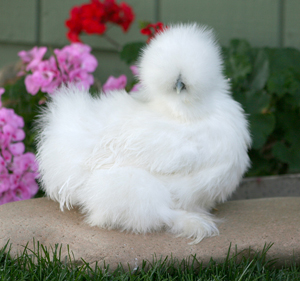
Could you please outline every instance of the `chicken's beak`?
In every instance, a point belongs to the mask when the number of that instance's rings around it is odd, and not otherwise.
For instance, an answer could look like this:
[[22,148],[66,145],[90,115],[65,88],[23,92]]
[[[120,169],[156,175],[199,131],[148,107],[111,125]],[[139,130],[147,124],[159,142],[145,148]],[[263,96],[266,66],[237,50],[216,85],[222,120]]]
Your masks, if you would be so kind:
[[185,84],[181,81],[181,77],[180,79],[179,77],[176,83],[175,89],[176,89],[177,94],[180,94],[183,89],[185,89]]

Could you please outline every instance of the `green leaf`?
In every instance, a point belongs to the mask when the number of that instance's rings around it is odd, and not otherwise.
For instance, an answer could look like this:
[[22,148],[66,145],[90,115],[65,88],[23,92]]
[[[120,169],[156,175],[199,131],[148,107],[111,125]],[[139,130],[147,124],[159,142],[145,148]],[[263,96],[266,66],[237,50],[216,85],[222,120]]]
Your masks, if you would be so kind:
[[124,46],[120,53],[120,58],[128,64],[132,64],[136,62],[140,54],[141,50],[146,44],[142,42],[133,42],[135,43],[131,43],[124,45]]
[[230,41],[230,45],[229,48],[225,51],[225,55],[227,56],[225,63],[226,70],[225,71],[227,76],[231,78],[235,82],[236,80],[245,79],[247,75],[251,73],[252,69],[250,54],[251,54],[251,48],[248,42],[244,40],[235,40],[237,39]]
[[293,105],[298,107],[299,109],[300,107],[300,82],[299,84],[299,88],[294,92],[293,97],[294,101]]
[[282,112],[278,112],[276,115],[277,122],[278,126],[284,133],[284,140],[288,142],[292,145],[296,145],[298,146],[300,139],[300,116],[299,111],[293,110],[288,110],[288,107],[287,110]]
[[261,149],[266,142],[268,138],[269,135],[271,134],[275,127],[275,118],[273,114],[252,114],[249,116],[250,128],[253,140],[252,147],[252,148],[257,149]]
[[270,162],[261,155],[260,155],[259,151],[252,149],[249,151],[249,155],[251,159],[251,166],[249,170],[246,175],[248,177],[259,176],[269,174],[271,173],[272,166],[271,168]]
[[235,53],[240,55],[244,55],[248,56],[251,51],[251,45],[247,42],[249,41],[237,39],[234,39],[230,41],[229,50],[232,52],[230,53]]
[[240,79],[244,79],[247,75],[251,73],[252,68],[251,65],[247,59],[248,58],[242,57],[238,57],[240,56],[232,55],[229,60],[232,71],[231,72],[231,78],[235,80]]
[[299,90],[292,95],[288,94],[284,97],[284,101],[290,106],[292,110],[295,110],[299,108],[300,106],[300,84],[299,86]]
[[297,145],[297,147],[288,147],[282,143],[277,143],[273,146],[272,151],[274,156],[279,159],[283,162],[288,164],[289,166],[289,172],[293,172],[292,173],[300,171],[300,149]]
[[271,97],[266,91],[256,92],[249,91],[245,93],[246,97],[245,102],[245,109],[247,113],[254,114],[258,114],[260,113],[265,114],[270,105],[271,101]]
[[269,60],[267,54],[264,50],[260,49],[257,53],[254,63],[253,71],[250,84],[250,89],[255,92],[258,91],[262,90],[265,86],[267,82],[269,75]]
[[291,70],[298,75],[300,75],[300,51],[296,49],[290,48],[277,48],[275,49],[267,48],[265,49],[269,57],[270,65],[270,69],[271,73],[278,73],[282,71],[283,70]]
[[297,78],[293,76],[294,77],[290,77],[290,81],[288,81],[289,83],[288,82],[288,87],[287,92],[292,95],[295,95],[296,96],[300,94],[300,80],[297,81]]
[[287,74],[283,71],[279,71],[281,72],[276,72],[272,74],[269,78],[267,82],[267,88],[270,93],[274,93],[281,97],[286,93],[287,93],[286,80]]
[[233,94],[233,98],[243,106],[244,110],[246,110],[247,101],[247,97],[245,92],[244,91],[240,91],[236,90],[237,91],[233,91],[232,96]]
[[[234,98],[241,103],[246,112],[250,114],[249,117],[250,126],[253,139],[253,149],[250,150],[250,155],[253,167],[247,175],[257,175],[287,172],[287,168],[290,171],[299,171],[300,139],[300,54],[299,50],[288,48],[275,49],[265,48],[252,48],[246,41],[240,40],[232,40],[228,48],[223,48],[223,52],[225,59],[225,75],[231,79],[231,85]],[[274,144],[282,142],[283,147],[275,148],[275,152],[282,158],[274,157],[272,153],[272,148]]]
[[24,142],[26,149],[26,151],[35,152],[34,136],[33,125],[34,120],[41,109],[44,105],[39,105],[39,101],[46,98],[48,95],[39,91],[36,95],[32,95],[27,92],[24,81],[25,77],[21,77],[16,80],[14,84],[7,84],[5,87],[5,92],[2,97],[2,103],[4,107],[11,108],[15,111],[15,113],[23,118],[24,122],[24,127],[23,129],[26,135]]
[[138,24],[139,29],[142,29],[146,27],[148,25],[152,23],[149,21],[139,21]]

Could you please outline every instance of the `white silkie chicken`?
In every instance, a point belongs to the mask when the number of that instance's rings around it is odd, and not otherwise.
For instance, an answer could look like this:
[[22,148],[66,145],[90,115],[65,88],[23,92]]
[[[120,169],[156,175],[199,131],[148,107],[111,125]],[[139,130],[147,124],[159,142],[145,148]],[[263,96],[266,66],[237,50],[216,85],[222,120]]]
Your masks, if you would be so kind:
[[114,91],[96,98],[91,97],[88,91],[80,90],[71,85],[58,89],[39,119],[38,158],[43,188],[49,197],[59,202],[61,207],[79,206],[90,225],[111,229],[117,229],[138,233],[165,230],[178,236],[193,238],[196,244],[206,237],[218,234],[216,219],[208,212],[216,203],[225,201],[236,188],[249,165],[247,150],[251,142],[246,119],[240,104],[233,100],[230,94],[228,82],[222,73],[222,61],[219,47],[216,43],[212,31],[194,24],[181,24],[172,26],[156,36],[142,52],[139,64],[141,90],[134,94],[128,94],[122,90]]

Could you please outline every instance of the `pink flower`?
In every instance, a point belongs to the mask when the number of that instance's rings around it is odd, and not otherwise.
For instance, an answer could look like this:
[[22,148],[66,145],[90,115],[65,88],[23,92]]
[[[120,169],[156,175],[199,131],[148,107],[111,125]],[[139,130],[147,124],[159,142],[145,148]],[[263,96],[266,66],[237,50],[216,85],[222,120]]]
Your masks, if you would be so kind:
[[38,48],[39,47],[35,47],[29,51],[20,51],[18,54],[21,59],[23,62],[23,63],[27,64],[26,69],[27,71],[31,70],[35,70],[35,69],[39,64],[42,60],[43,57],[47,51],[47,49],[46,47],[42,47]]
[[12,157],[11,153],[7,150],[6,149],[2,149],[2,155],[6,163],[7,162],[11,162],[12,158]]
[[15,128],[10,124],[5,124],[2,128],[2,132],[1,137],[3,148],[7,148],[12,139],[12,136],[15,130]]
[[10,144],[9,149],[12,154],[12,155],[16,156],[20,155],[24,153],[25,147],[23,143],[21,142],[16,143]]
[[[138,67],[136,65],[132,65],[131,67],[130,65],[130,68],[134,76],[138,76],[139,74]],[[141,86],[141,85],[142,84],[138,83],[134,85],[130,92],[136,92],[140,90]]]
[[25,132],[21,129],[18,129],[14,130],[14,131],[12,135],[12,140],[15,141],[20,141],[24,140],[25,136]]
[[30,197],[34,196],[37,192],[38,190],[38,186],[36,182],[34,177],[33,177],[31,173],[27,173],[21,178],[20,185],[22,189],[25,189],[29,191]]
[[124,75],[122,75],[117,78],[113,77],[114,76],[109,76],[108,80],[105,83],[102,88],[104,92],[108,92],[108,91],[124,89],[127,83],[127,77]]
[[78,86],[87,89],[94,81],[93,75],[89,73],[95,71],[98,64],[97,60],[94,56],[90,54],[91,49],[89,46],[79,43],[74,43],[69,46],[65,46],[62,50],[55,49],[54,51],[56,55],[63,79],[63,82],[67,83],[68,82],[74,82]]
[[7,169],[6,169],[2,171],[0,177],[0,196],[1,198],[1,193],[8,191],[10,188],[10,184],[9,175]]
[[0,108],[0,126],[4,126],[5,124],[9,124],[14,127],[23,127],[24,125],[24,121],[22,117],[15,114],[13,109],[9,109],[5,108],[1,107],[3,108]]
[[42,82],[42,74],[38,72],[33,73],[35,74],[27,75],[27,77],[25,79],[25,84],[27,92],[33,95],[37,94],[41,86]]
[[55,91],[56,88],[60,86],[63,81],[60,71],[57,67],[57,65],[54,57],[50,57],[48,61],[43,61],[39,66],[38,70],[42,76],[41,85],[41,91],[44,92],[51,94]]
[[141,89],[141,85],[142,84],[138,83],[137,84],[136,83],[130,91],[131,92],[136,92],[140,90]]
[[91,72],[95,71],[96,67],[97,67],[98,63],[96,59],[93,55],[90,54],[91,50],[91,48],[87,45],[85,45],[81,43],[73,43],[72,45],[66,46],[61,50],[55,49],[54,52],[56,55],[60,66],[65,66],[60,68],[68,72],[69,68],[79,68],[84,70],[87,72]]
[[14,162],[11,167],[11,168],[14,172],[15,173],[22,173],[29,170],[34,171],[34,178],[36,178],[38,176],[37,171],[38,168],[35,156],[33,153],[27,152],[14,158]]
[[14,110],[1,107],[0,110],[0,205],[3,204],[14,201],[22,200],[31,198],[38,191],[38,186],[35,180],[38,176],[38,167],[33,153],[27,153],[23,154],[25,149],[24,143],[20,141],[24,139],[25,134],[22,128],[24,126],[24,122],[23,118],[15,114]]
[[134,76],[138,76],[139,72],[138,71],[138,67],[136,65],[132,65],[131,67],[130,65],[130,68]]
[[5,167],[5,162],[3,158],[0,156],[0,173],[4,172],[2,171],[7,169]]
[[55,90],[58,87],[63,83],[73,82],[77,85],[86,89],[92,85],[94,81],[93,75],[91,74],[96,68],[98,63],[95,57],[90,54],[91,48],[88,46],[81,43],[75,43],[60,49],[62,50],[56,49],[54,51],[55,57],[51,56],[48,60],[41,61],[46,49],[34,47],[30,52],[21,51],[19,54],[25,64],[27,64],[26,69],[27,71],[31,70],[32,73],[28,73],[25,79],[26,90],[34,96],[39,90],[52,94]]
[[53,93],[56,88],[60,85],[62,81],[61,79],[59,69],[58,71],[54,56],[49,58],[51,59],[44,61],[41,62],[33,73],[34,74],[28,75],[25,79],[25,83],[27,91],[33,95],[35,95],[39,90],[40,88],[43,92],[52,93]]
[[13,192],[10,190],[6,192],[1,193],[3,194],[0,193],[0,205],[11,202],[15,201],[14,199]]
[[30,199],[32,196],[30,191],[26,186],[19,184],[18,187],[13,190],[13,201],[17,201],[26,200]]

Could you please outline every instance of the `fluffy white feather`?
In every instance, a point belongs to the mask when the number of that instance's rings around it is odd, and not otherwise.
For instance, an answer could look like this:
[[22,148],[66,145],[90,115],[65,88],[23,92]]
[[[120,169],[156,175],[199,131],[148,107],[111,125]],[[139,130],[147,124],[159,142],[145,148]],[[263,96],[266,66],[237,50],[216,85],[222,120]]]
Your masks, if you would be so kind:
[[139,62],[140,78],[142,85],[140,92],[130,95],[123,91],[116,91],[94,98],[86,91],[80,90],[73,86],[63,87],[57,91],[39,120],[38,156],[42,185],[48,196],[69,208],[74,205],[80,206],[86,217],[89,224],[105,228],[111,228],[142,233],[164,229],[177,235],[193,238],[195,243],[200,242],[204,237],[218,234],[215,218],[208,211],[218,202],[223,202],[236,188],[249,165],[247,150],[251,142],[246,119],[241,106],[231,98],[227,81],[222,74],[222,63],[219,47],[216,43],[212,31],[192,23],[192,25],[174,25],[160,34],[144,49]]

